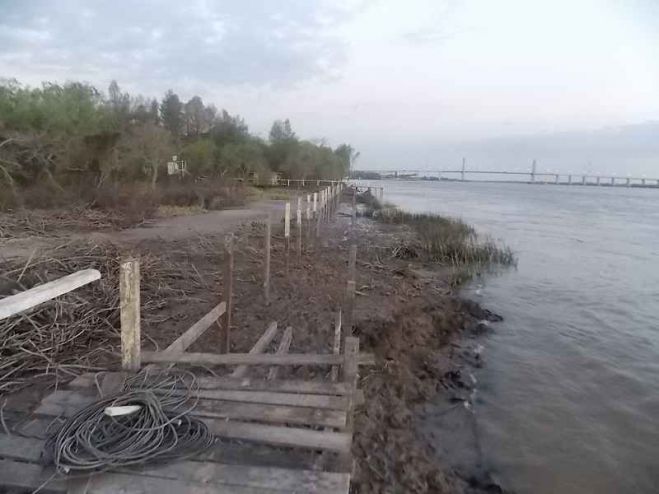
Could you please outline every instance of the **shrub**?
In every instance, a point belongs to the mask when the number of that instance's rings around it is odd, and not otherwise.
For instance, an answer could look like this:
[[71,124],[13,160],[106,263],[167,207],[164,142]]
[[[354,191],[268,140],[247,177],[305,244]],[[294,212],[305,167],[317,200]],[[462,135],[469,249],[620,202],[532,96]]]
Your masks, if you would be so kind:
[[[462,221],[433,214],[419,214],[409,213],[390,207],[379,209],[373,213],[373,217],[384,223],[409,225],[416,232],[418,239],[417,246],[426,257],[430,260],[456,266],[461,265],[484,265],[488,264],[511,265],[516,265],[516,258],[510,248],[497,245],[492,239],[479,237],[473,228]],[[409,256],[414,247],[410,244],[400,251]]]

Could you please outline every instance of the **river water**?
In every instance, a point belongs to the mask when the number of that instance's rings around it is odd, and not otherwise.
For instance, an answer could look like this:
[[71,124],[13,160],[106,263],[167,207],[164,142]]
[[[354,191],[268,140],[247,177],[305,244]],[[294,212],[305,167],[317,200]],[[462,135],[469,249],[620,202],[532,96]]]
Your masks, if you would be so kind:
[[505,489],[520,494],[659,493],[659,190],[616,188],[483,183],[383,181],[371,184],[385,187],[385,200],[410,211],[438,213],[460,218],[513,248],[519,259],[518,269],[477,281],[466,290],[467,295],[505,318],[482,341],[485,366],[477,372],[478,390],[474,411],[480,445],[486,466]]

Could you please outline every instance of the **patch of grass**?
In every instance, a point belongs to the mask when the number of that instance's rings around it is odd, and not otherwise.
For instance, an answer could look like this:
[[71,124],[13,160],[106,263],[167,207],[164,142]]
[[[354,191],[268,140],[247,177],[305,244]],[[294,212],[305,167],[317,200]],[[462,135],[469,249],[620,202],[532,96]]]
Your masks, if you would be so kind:
[[492,264],[507,266],[514,266],[517,262],[515,255],[510,248],[498,245],[493,239],[480,237],[473,228],[462,221],[433,214],[420,214],[408,213],[392,207],[373,210],[372,216],[380,222],[391,224],[404,224],[409,226],[417,233],[417,240],[405,245],[405,249],[401,250],[408,258],[416,253],[418,257],[423,256],[432,261],[455,266],[473,265],[482,266]]

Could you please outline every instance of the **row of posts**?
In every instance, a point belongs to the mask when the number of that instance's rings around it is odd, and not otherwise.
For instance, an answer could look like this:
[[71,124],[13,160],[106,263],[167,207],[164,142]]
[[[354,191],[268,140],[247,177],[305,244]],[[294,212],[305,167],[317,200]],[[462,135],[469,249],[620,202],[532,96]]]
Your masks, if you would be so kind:
[[[140,358],[140,276],[138,260],[127,260],[121,264],[119,281],[120,291],[122,354],[123,368],[138,370]],[[296,206],[297,254],[300,261],[303,248],[303,227],[306,222],[308,246],[312,244],[312,225],[315,220],[315,238],[319,239],[322,223],[331,221],[339,207],[341,194],[345,188],[345,183],[337,183],[313,193],[306,195],[305,209],[303,211],[303,197],[298,197],[295,202]],[[224,301],[226,305],[224,313],[218,321],[221,328],[220,351],[227,354],[230,350],[233,305],[234,253],[234,235],[231,233],[225,236],[224,244],[225,260],[223,276],[224,280]],[[349,251],[348,274],[344,311],[345,317],[343,326],[349,332],[352,327],[355,294],[356,258],[357,244],[352,244]],[[270,305],[270,286],[272,219],[269,213],[265,218],[264,259],[264,274],[263,283],[265,305]],[[284,229],[286,264],[287,271],[290,264],[291,236],[291,201],[285,202],[284,220]],[[355,219],[355,192],[353,191],[352,201],[353,205],[352,220],[353,228]]]

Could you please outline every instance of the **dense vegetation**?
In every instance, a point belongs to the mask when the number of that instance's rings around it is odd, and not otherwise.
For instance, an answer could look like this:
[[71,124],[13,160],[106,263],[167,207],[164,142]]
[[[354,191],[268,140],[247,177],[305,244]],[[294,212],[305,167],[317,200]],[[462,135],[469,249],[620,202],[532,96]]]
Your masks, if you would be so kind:
[[[0,209],[30,204],[30,197],[37,196],[39,205],[44,198],[90,195],[94,200],[118,188],[138,185],[155,190],[175,181],[187,183],[190,189],[200,182],[226,182],[227,178],[257,178],[262,183],[267,183],[274,172],[291,179],[339,179],[348,175],[351,163],[357,155],[351,146],[344,144],[335,149],[299,139],[288,120],[274,121],[268,141],[252,135],[243,119],[205,103],[197,95],[184,103],[174,91],[167,91],[160,101],[124,93],[114,80],[105,94],[89,84],[74,82],[63,84],[45,83],[40,87],[29,87],[12,80],[0,80]],[[186,172],[173,179],[167,175],[167,164],[174,154],[186,162]]]
[[416,234],[416,238],[405,242],[395,254],[399,257],[410,258],[423,257],[431,261],[458,267],[476,267],[493,265],[516,266],[517,260],[510,247],[498,245],[493,239],[480,237],[474,229],[461,220],[428,213],[408,213],[388,204],[383,204],[368,192],[359,196],[359,202],[365,204],[364,214],[386,224],[408,225]]

